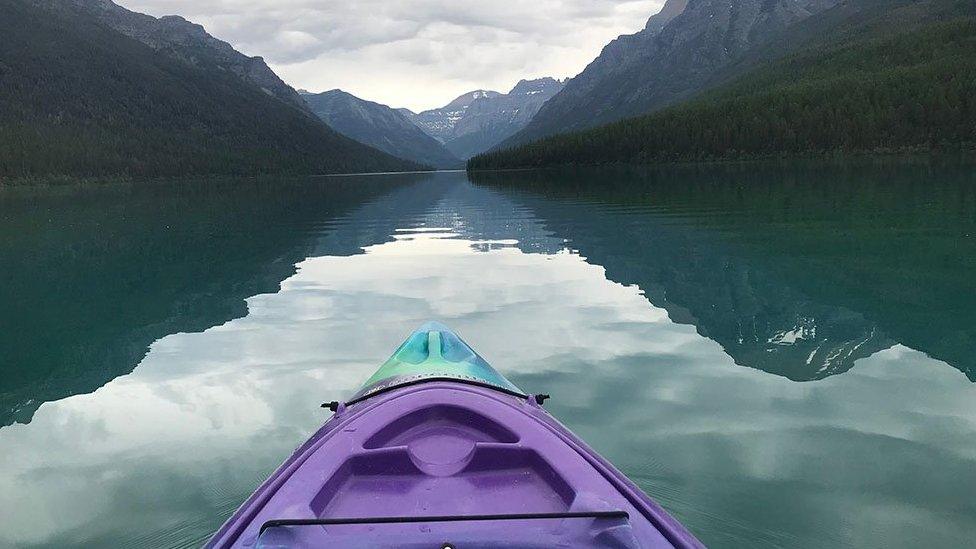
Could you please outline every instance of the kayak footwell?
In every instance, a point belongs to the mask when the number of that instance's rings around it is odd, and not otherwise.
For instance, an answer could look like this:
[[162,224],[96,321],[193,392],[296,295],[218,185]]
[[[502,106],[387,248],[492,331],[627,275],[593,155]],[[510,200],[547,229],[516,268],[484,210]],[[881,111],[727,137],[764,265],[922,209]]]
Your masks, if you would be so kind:
[[481,387],[435,381],[391,391],[339,411],[313,438],[300,448],[237,513],[244,519],[239,531],[223,528],[214,539],[214,544],[271,547],[333,546],[350,547],[471,547],[510,545],[522,547],[582,546],[617,547],[671,547],[683,529],[672,532],[673,519],[597,459],[531,398],[521,398]]
[[[471,428],[457,423],[454,416],[471,414],[461,407],[437,406],[413,412],[412,416],[424,416],[428,423],[390,427],[408,427],[380,447],[371,449],[368,440],[363,450],[346,461],[312,501],[311,511],[318,515],[359,516],[373,509],[375,496],[382,495],[388,508],[408,512],[440,515],[473,512],[484,514],[501,514],[513,511],[513,501],[519,511],[548,512],[568,510],[574,496],[572,488],[532,449],[520,446],[515,435],[504,432],[485,417],[473,417],[484,429]],[[424,496],[444,493],[472,499],[444,499]],[[405,424],[415,419],[407,415]]]

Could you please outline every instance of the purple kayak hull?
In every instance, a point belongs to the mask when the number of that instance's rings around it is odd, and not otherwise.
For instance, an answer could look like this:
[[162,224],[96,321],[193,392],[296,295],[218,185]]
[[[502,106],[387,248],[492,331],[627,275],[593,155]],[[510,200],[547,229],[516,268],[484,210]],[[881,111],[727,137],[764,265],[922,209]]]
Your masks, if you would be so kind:
[[534,399],[460,381],[431,379],[381,392],[348,406],[340,405],[335,415],[272,474],[211,539],[207,547],[545,547],[703,547],[691,534],[616,469],[547,413]]

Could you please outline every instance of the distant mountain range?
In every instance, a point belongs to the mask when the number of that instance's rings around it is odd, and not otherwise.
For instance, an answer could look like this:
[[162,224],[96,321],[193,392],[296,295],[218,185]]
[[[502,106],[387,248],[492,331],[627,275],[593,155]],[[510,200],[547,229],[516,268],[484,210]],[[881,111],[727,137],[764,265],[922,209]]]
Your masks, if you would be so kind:
[[486,90],[478,90],[464,94],[443,107],[414,114],[406,109],[400,110],[428,134],[438,140],[457,157],[466,159],[489,149],[525,127],[545,103],[563,88],[564,83],[549,77],[532,80],[521,80],[507,94]]
[[156,18],[131,12],[107,0],[0,0],[0,178],[17,178],[122,176],[145,177],[203,174],[312,173],[412,170],[422,166],[380,152],[336,133],[309,112],[298,94],[271,71],[261,58],[245,56],[180,17]]
[[405,108],[395,108],[362,99],[339,89],[316,94],[302,90],[300,94],[313,112],[335,130],[360,142],[401,158],[439,168],[460,168],[468,158],[488,150],[526,126],[546,101],[555,95],[565,84],[551,77],[532,80],[520,80],[508,94],[487,90],[477,90],[463,94],[443,107],[417,113]]
[[605,48],[600,56],[550,100],[524,129],[468,165],[474,169],[548,166],[560,164],[637,163],[761,157],[814,153],[928,150],[934,147],[972,146],[976,139],[976,113],[968,99],[976,94],[976,2],[946,0],[669,0],[640,33],[620,37]]
[[333,90],[317,94],[305,92],[301,94],[311,111],[332,128],[348,137],[397,157],[438,168],[455,169],[463,166],[463,161],[453,154],[442,144],[419,128],[403,112],[381,104],[361,99],[341,90]]
[[464,116],[473,103],[479,100],[488,100],[498,97],[501,93],[489,90],[476,90],[461,95],[443,107],[415,113],[407,109],[400,109],[400,112],[409,117],[428,134],[443,143],[447,143],[453,139],[456,125]]
[[668,0],[639,32],[613,40],[579,75],[567,81],[544,78],[520,81],[507,93],[476,89],[439,108],[416,113],[360,99],[340,90],[301,95],[278,77],[260,57],[247,57],[180,16],[153,17],[132,12],[106,0],[0,0],[0,178],[91,177],[149,177],[205,174],[320,173],[408,170],[468,166],[474,169],[582,164],[637,163],[753,158],[805,154],[976,148],[976,114],[971,98],[976,95],[976,1],[960,0]]

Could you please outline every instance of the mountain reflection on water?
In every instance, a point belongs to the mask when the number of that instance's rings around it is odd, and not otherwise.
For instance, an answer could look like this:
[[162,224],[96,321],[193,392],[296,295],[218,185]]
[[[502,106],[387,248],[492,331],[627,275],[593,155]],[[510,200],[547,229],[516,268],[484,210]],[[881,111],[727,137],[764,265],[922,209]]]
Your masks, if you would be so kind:
[[[34,189],[14,188],[0,191],[0,355],[3,359],[3,380],[0,386],[0,426],[29,421],[42,402],[93,391],[115,377],[131,372],[154,341],[170,333],[201,331],[247,314],[245,298],[277,290],[281,281],[295,272],[295,264],[316,252],[320,231],[366,201],[417,180],[419,176],[403,176],[396,182],[373,178],[266,181],[190,181],[154,184],[91,185]],[[339,255],[361,253],[362,244],[386,240],[396,224],[392,218],[387,226],[356,226],[359,233],[318,252]],[[401,193],[397,205],[402,216],[427,208],[432,198]]]
[[545,226],[591,262],[606,267],[609,280],[638,285],[653,305],[666,309],[672,321],[695,325],[699,333],[718,342],[737,363],[800,381],[816,380],[848,371],[855,362],[899,342],[947,362],[976,382],[976,209],[976,173],[969,167],[933,169],[913,164],[859,166],[829,165],[810,170],[747,166],[711,168],[685,167],[638,171],[514,172],[474,173],[474,181],[503,193],[531,210]]
[[552,393],[546,407],[714,547],[876,547],[959,546],[976,536],[976,387],[974,373],[976,180],[965,167],[881,164],[686,168],[560,172],[459,173],[294,180],[205,181],[0,190],[0,546],[197,547],[322,420],[319,402],[348,397],[412,328],[429,319],[445,320],[506,376],[527,391]]

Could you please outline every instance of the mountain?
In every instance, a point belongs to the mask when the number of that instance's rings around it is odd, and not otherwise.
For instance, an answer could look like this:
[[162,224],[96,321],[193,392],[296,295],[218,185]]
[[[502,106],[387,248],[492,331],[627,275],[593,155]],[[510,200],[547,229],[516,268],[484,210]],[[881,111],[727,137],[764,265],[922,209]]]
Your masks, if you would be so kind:
[[154,50],[165,53],[193,65],[205,68],[215,68],[235,75],[270,95],[301,109],[305,109],[305,105],[297,92],[285,83],[269,68],[261,57],[249,57],[234,50],[232,46],[208,34],[202,26],[188,21],[180,16],[172,15],[157,18],[125,9],[109,0],[27,0],[37,5],[59,12],[70,17],[88,17],[122,34],[145,44]]
[[478,99],[471,104],[462,118],[455,123],[453,137],[446,144],[447,148],[459,157],[467,159],[491,148],[526,126],[544,104],[562,88],[563,84],[552,77],[534,80],[521,80],[509,93],[494,97]]
[[403,113],[384,105],[364,100],[338,89],[318,94],[303,94],[303,98],[312,112],[339,133],[394,156],[438,168],[459,168],[464,163],[449,151],[442,144],[419,128]]
[[487,90],[477,90],[461,95],[443,107],[425,111],[413,115],[411,120],[426,133],[442,143],[446,143],[453,138],[456,122],[463,118],[467,110],[475,101],[500,96],[499,92]]
[[719,75],[744,70],[741,76],[685,102],[643,116],[622,120],[599,128],[564,134],[471,160],[471,168],[502,168],[578,164],[637,163],[731,159],[807,154],[916,150],[969,147],[976,142],[976,114],[969,99],[976,94],[976,66],[972,56],[976,43],[976,4],[951,0],[846,0],[833,8],[787,27],[795,51],[781,60],[776,58],[782,44],[778,38],[748,53]]
[[307,111],[296,92],[278,79],[259,58],[247,58],[204,32],[202,28],[175,17],[158,19],[130,12],[104,0],[0,0],[0,121],[0,176],[10,178],[127,176],[134,177],[178,176],[196,174],[316,173],[407,170],[419,167],[339,135]]
[[412,116],[411,120],[431,136],[439,140],[456,156],[465,159],[487,150],[525,127],[546,101],[553,97],[563,86],[562,82],[549,77],[532,80],[522,80],[507,94],[490,91],[480,90],[462,95],[444,107],[423,112]]
[[592,127],[648,112],[681,101],[714,84],[722,70],[734,64],[747,52],[777,37],[793,24],[819,13],[845,0],[672,0],[668,0],[661,12],[650,19],[644,29],[636,34],[622,36],[608,44],[600,55],[543,107],[526,128],[501,145],[506,147],[529,142],[550,135]]

